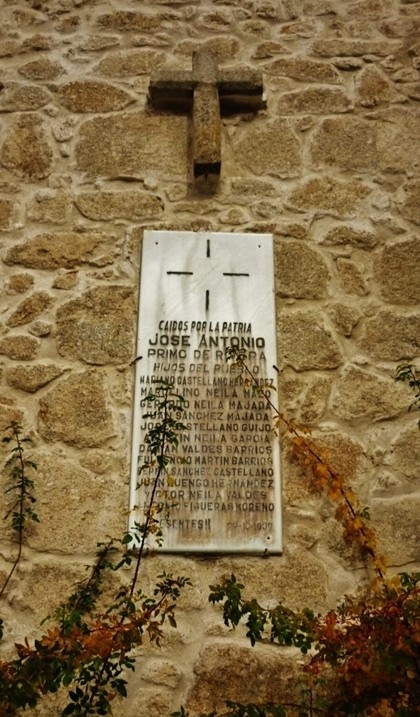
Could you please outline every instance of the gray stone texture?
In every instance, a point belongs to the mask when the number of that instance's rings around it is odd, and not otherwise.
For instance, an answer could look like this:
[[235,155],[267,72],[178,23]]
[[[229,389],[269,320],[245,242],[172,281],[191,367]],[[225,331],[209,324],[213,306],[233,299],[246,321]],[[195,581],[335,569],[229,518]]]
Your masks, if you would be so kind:
[[38,425],[40,433],[47,442],[62,441],[67,444],[81,448],[100,446],[115,434],[105,386],[104,375],[94,370],[90,370],[80,373],[75,373],[62,380],[41,399],[38,420]]
[[14,174],[23,179],[30,181],[39,180],[48,176],[52,169],[53,152],[45,130],[45,123],[40,115],[27,113],[20,116],[6,133],[0,149],[0,165],[8,169]]
[[80,297],[65,304],[57,310],[57,345],[59,354],[63,356],[77,358],[91,364],[120,363],[130,361],[134,354],[134,333],[133,328],[134,306],[134,298],[131,288],[109,285],[102,287],[97,287],[87,292]]
[[418,305],[420,301],[420,245],[417,239],[403,240],[397,243],[390,244],[383,249],[376,265],[375,275],[380,288],[381,295],[385,301],[395,304]]
[[[163,175],[169,174],[177,178],[185,176],[187,169],[187,149],[188,121],[186,117],[136,113],[109,117],[99,117],[86,121],[82,124],[75,152],[77,168],[91,177],[101,176],[116,177],[123,175],[134,176],[143,176],[151,172]],[[147,143],[143,140],[147,136]]]
[[288,313],[284,312],[280,315],[278,322],[278,333],[282,359],[287,365],[291,365],[294,369],[300,371],[318,369],[333,369],[341,365],[343,361],[339,346],[316,312],[312,311],[297,311]]

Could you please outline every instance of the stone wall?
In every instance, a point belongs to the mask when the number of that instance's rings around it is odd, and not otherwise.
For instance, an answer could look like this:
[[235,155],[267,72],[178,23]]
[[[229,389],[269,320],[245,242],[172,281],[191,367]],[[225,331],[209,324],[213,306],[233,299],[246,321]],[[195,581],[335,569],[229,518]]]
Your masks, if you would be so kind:
[[[420,243],[416,234],[420,220],[419,134],[420,2],[411,0],[1,0],[0,51],[3,74],[0,92],[0,268],[3,283],[0,329],[0,431],[12,420],[19,420],[33,439],[40,524],[30,528],[22,562],[1,607],[7,624],[5,655],[13,641],[35,635],[40,621],[82,575],[99,539],[122,533],[126,526],[136,321],[140,248],[143,229],[272,232],[275,237],[278,340],[283,412],[309,425],[371,510],[381,546],[394,569],[414,569],[420,560],[418,536],[420,443],[415,415],[407,413],[410,392],[393,380],[397,365],[420,355]],[[284,555],[266,558],[231,556],[208,558],[150,556],[143,576],[146,586],[163,569],[189,575],[193,582],[181,600],[177,630],[170,630],[160,650],[145,648],[131,682],[128,702],[117,714],[167,717],[182,702],[195,712],[211,709],[224,698],[273,699],[287,692],[293,679],[294,652],[249,647],[241,631],[233,634],[223,627],[219,611],[207,605],[208,584],[233,571],[256,597],[324,610],[359,584],[365,574],[344,545],[329,505],[309,493],[303,478],[283,453]],[[190,69],[192,50],[203,45],[215,51],[221,66],[245,65],[263,71],[268,109],[222,119],[222,173],[218,184],[192,180],[189,119],[186,115],[158,112],[146,104],[150,70],[160,67]],[[3,525],[0,546],[0,574],[5,574],[15,550]],[[58,714],[58,702],[52,700],[47,714]]]

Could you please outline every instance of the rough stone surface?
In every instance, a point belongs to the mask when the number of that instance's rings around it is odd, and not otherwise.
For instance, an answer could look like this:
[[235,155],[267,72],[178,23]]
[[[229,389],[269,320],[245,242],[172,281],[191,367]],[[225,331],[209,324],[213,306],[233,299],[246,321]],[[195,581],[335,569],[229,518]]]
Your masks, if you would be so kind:
[[19,264],[28,268],[50,270],[58,268],[73,268],[79,264],[88,263],[95,263],[98,254],[95,250],[103,244],[106,236],[98,232],[87,232],[81,233],[64,232],[52,234],[40,234],[24,243],[16,246],[9,250],[5,260],[7,264]]
[[370,193],[370,189],[364,184],[356,179],[345,182],[332,177],[315,178],[306,180],[292,191],[289,196],[287,202],[291,207],[301,211],[310,211],[321,212],[338,216],[353,216],[361,202]]
[[420,179],[408,183],[405,187],[405,196],[403,201],[401,202],[400,209],[401,214],[407,219],[417,224],[420,224]]
[[376,421],[388,419],[396,415],[406,409],[406,398],[392,380],[381,378],[372,373],[353,367],[349,367],[337,382],[333,400],[333,407],[338,417],[347,421],[355,419],[362,420],[367,422],[371,420]]
[[405,101],[405,96],[398,91],[395,86],[381,70],[374,66],[367,65],[358,75],[356,82],[356,86],[358,101],[363,107],[374,107],[384,103]]
[[50,99],[49,93],[44,89],[38,86],[26,85],[14,82],[9,82],[4,84],[0,90],[0,111],[5,112],[9,112],[35,110],[40,108],[47,104]]
[[295,671],[292,660],[286,658],[277,650],[264,647],[258,652],[249,647],[220,643],[205,647],[195,668],[195,683],[186,707],[196,714],[224,708],[225,699],[245,703],[261,703],[287,701],[296,697]]
[[20,74],[29,79],[34,80],[41,80],[50,81],[65,73],[65,70],[59,62],[45,58],[34,60],[20,66],[18,70]]
[[93,447],[101,445],[114,434],[113,424],[110,410],[107,404],[104,376],[93,369],[82,373],[74,374],[62,380],[41,399],[39,414],[39,432],[47,442],[60,441],[80,448],[85,447]]
[[14,327],[28,323],[37,317],[46,309],[51,305],[53,299],[51,295],[44,291],[38,291],[33,293],[21,302],[17,308],[7,320],[7,326]]
[[383,298],[390,303],[399,304],[418,305],[420,301],[420,245],[418,239],[411,239],[388,245],[382,250],[379,260],[375,265],[376,269],[375,274]]
[[14,274],[9,278],[8,283],[8,288],[9,292],[18,293],[24,293],[33,286],[34,280],[33,276],[29,274]]
[[96,65],[95,70],[96,74],[108,77],[120,77],[141,75],[152,71],[164,61],[164,54],[158,51],[147,49],[141,49],[137,50],[130,50],[110,53]]
[[[141,176],[150,172],[176,176],[185,176],[187,169],[187,151],[188,119],[183,116],[148,115],[136,113],[132,115],[120,115],[113,117],[95,118],[82,124],[79,140],[76,147],[76,160],[79,170],[84,171],[90,176],[110,176],[117,177],[123,175]],[[147,144],[144,141],[144,136],[148,138]]]
[[62,374],[65,369],[53,364],[39,364],[30,366],[22,365],[12,367],[6,371],[6,382],[11,386],[26,392],[33,393],[53,380]]
[[366,295],[368,292],[362,273],[354,262],[343,258],[338,258],[336,263],[339,276],[345,292],[351,294],[362,296]]
[[367,171],[376,166],[378,160],[376,130],[374,125],[365,120],[354,117],[325,119],[315,134],[312,146],[312,156],[314,161],[318,166],[325,165],[329,167],[334,165],[343,170]]
[[135,100],[129,93],[122,89],[116,88],[109,84],[102,82],[88,80],[72,81],[67,84],[60,86],[59,91],[60,102],[68,109],[73,112],[80,113],[92,113],[116,111],[125,107]]
[[[41,453],[35,453],[34,459],[38,466],[36,474],[37,486],[37,510],[40,520],[28,541],[32,549],[47,552],[87,554],[93,557],[97,541],[106,541],[110,535],[121,535],[125,528],[125,503],[120,481],[115,480],[110,476],[98,477],[80,467],[75,460],[45,451]],[[101,432],[103,426],[100,414],[97,425]],[[84,414],[78,419],[83,421]],[[97,506],[93,511],[92,505]],[[88,428],[84,426],[85,433]]]
[[0,354],[5,355],[14,360],[32,360],[36,355],[39,348],[39,342],[35,339],[28,336],[20,335],[8,335],[0,339]]
[[378,157],[378,163],[381,170],[387,172],[393,172],[417,173],[419,169],[419,163],[418,138],[420,134],[420,117],[418,112],[411,108],[393,106],[389,109],[378,111],[378,117],[381,121],[378,125],[377,145]]
[[83,294],[80,298],[69,302],[58,309],[57,314],[57,345],[60,355],[77,358],[92,364],[118,363],[128,361],[132,358],[134,349],[133,319],[134,313],[134,305],[133,292],[129,287],[109,286],[105,287],[97,287]]
[[333,303],[328,308],[328,314],[332,321],[336,330],[345,336],[351,336],[354,328],[358,323],[358,322],[361,317],[361,313],[356,309],[354,307],[339,303]]
[[301,162],[299,141],[288,121],[280,118],[247,133],[235,144],[234,151],[238,162],[249,166],[255,175],[271,175],[279,177],[286,177],[295,176],[299,173]]
[[11,221],[13,213],[13,204],[12,200],[4,198],[0,198],[0,230],[7,230],[10,226]]
[[85,192],[78,195],[75,200],[76,205],[83,215],[95,220],[110,220],[119,217],[129,219],[135,221],[158,216],[162,213],[163,207],[163,203],[159,196],[137,191],[116,192],[101,192]]
[[329,246],[341,246],[347,244],[356,248],[367,250],[373,249],[378,244],[378,239],[374,232],[349,225],[343,225],[341,226],[337,226],[329,230],[321,240],[322,244]]
[[0,164],[8,169],[19,177],[30,181],[47,177],[51,171],[53,154],[44,129],[42,117],[34,114],[21,115],[7,132],[0,151]]
[[47,189],[38,191],[35,195],[32,200],[28,202],[27,211],[28,218],[39,222],[50,222],[54,224],[65,224],[69,221],[71,206],[71,200],[69,195],[66,191],[60,190],[53,190]]
[[411,358],[418,355],[420,348],[420,317],[417,313],[406,315],[401,315],[387,311],[380,311],[377,315],[365,321],[364,330],[358,342],[361,348],[372,357],[384,360],[398,361]]
[[378,544],[383,554],[387,556],[388,564],[401,567],[406,566],[409,571],[411,563],[419,561],[420,555],[418,536],[418,517],[420,509],[420,496],[416,494],[403,497],[398,500],[377,500],[372,503],[371,512],[372,523],[377,526]]
[[284,313],[280,315],[278,323],[279,341],[282,359],[286,364],[290,365],[296,370],[300,371],[314,369],[332,369],[338,367],[343,361],[339,347],[329,331],[324,327],[317,313],[297,311],[293,313]]
[[262,66],[266,74],[284,75],[300,81],[323,83],[341,83],[340,76],[336,69],[330,64],[304,58],[305,57],[285,58],[282,57]]
[[325,114],[342,113],[348,111],[351,105],[350,99],[341,89],[326,87],[318,87],[316,88],[306,88],[302,90],[285,93],[281,95],[278,105],[278,114]]
[[299,298],[320,298],[326,295],[329,276],[327,267],[323,259],[318,253],[301,242],[296,241],[290,242],[282,241],[276,243],[276,259],[278,276],[277,291],[278,296],[289,296]]
[[410,482],[415,487],[417,486],[418,476],[418,469],[420,462],[420,432],[416,423],[415,425],[403,431],[394,442],[390,459],[390,464],[394,472]]

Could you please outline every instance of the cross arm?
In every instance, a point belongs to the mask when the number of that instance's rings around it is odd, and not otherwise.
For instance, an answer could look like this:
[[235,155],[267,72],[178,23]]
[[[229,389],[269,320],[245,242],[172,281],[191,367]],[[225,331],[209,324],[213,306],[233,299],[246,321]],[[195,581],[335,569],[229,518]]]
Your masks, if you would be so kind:
[[192,76],[190,71],[176,70],[159,70],[159,73],[152,73],[149,86],[149,99],[153,106],[159,109],[175,108],[181,110],[189,110],[192,106],[195,82],[193,83]]

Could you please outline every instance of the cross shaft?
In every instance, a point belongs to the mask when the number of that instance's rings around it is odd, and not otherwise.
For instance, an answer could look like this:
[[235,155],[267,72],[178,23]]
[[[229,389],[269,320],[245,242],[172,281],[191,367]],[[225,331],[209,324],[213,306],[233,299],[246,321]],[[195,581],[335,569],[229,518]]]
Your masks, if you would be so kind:
[[181,71],[165,70],[151,76],[149,91],[150,102],[159,109],[171,109],[189,112],[192,107],[194,176],[220,173],[221,163],[221,138],[220,117],[221,113],[251,111],[255,111],[264,107],[262,74],[249,68],[231,69],[219,69],[215,55],[207,49],[199,49],[192,54],[192,71]]

